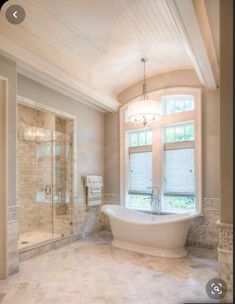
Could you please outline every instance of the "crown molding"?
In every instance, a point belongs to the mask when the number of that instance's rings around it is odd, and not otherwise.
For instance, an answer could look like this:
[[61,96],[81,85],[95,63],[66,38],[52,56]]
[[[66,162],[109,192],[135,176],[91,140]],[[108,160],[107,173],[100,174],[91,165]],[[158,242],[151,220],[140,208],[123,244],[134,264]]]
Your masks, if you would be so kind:
[[170,11],[181,36],[182,36],[184,42],[184,46],[186,49],[191,60],[193,66],[197,74],[200,81],[207,89],[212,90],[217,88],[217,84],[215,78],[207,51],[196,13],[193,4],[193,0],[168,0],[166,2]]
[[114,112],[118,110],[120,104],[117,100],[89,88],[80,82],[70,76],[64,71],[55,65],[34,54],[18,43],[2,34],[0,34],[0,40],[1,50],[15,60],[17,64],[17,72],[57,91],[79,102],[87,105],[103,112],[108,111]]
[[74,100],[86,105],[96,110],[103,112],[107,112],[108,109],[104,109],[103,107],[99,107],[99,106],[90,101],[90,98],[88,98],[75,90],[74,89],[69,87],[65,84],[59,81],[52,78],[48,75],[39,71],[35,71],[31,68],[27,67],[26,69],[23,65],[18,65],[17,68],[17,74],[22,75],[45,86],[73,99]]

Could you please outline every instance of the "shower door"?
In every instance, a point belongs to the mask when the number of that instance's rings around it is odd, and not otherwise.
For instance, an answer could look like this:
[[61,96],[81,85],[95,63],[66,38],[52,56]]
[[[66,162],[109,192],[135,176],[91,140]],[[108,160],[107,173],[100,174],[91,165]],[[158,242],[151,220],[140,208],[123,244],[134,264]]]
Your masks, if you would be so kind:
[[34,215],[38,217],[38,228],[40,232],[41,238],[35,238],[39,242],[49,240],[54,237],[53,232],[53,160],[53,131],[48,129],[37,128],[38,137],[36,141],[36,158],[35,173],[36,195],[37,213],[38,214]]
[[39,132],[47,134],[41,142],[37,144],[37,166],[36,170],[37,174],[36,178],[37,180],[37,202],[41,203],[39,208],[41,229],[48,232],[48,238],[53,238],[63,237],[72,233],[72,184],[72,145],[69,134],[63,133],[58,131],[46,130],[42,130]]
[[23,126],[19,128],[18,141],[18,187],[19,209],[19,249],[68,235],[72,233],[72,204],[73,192],[72,141],[69,134],[37,127]]
[[73,186],[72,179],[73,181],[72,164],[72,142],[69,134],[63,133],[58,131],[54,131],[53,134],[53,197],[52,201],[53,205],[53,231],[54,237],[62,237],[68,235],[72,233],[72,208]]
[[53,166],[52,162],[53,150],[53,134],[52,130],[40,128],[33,126],[29,126],[22,122],[19,126],[18,133],[18,145],[17,150],[18,156],[17,160],[18,166],[18,192],[19,214],[19,249],[37,244],[38,243],[49,240],[53,238],[53,207],[52,202],[53,198],[52,193]]
[[72,233],[72,211],[73,195],[73,136],[74,124],[73,120],[58,116],[54,113],[45,111],[25,105],[19,104],[17,116],[18,135],[17,148],[17,193],[19,209],[19,249],[20,249],[57,238],[63,237]]
[[72,173],[72,143],[68,134],[57,131],[48,130],[44,130],[40,133],[46,132],[46,136],[44,136],[44,140],[37,144],[37,170],[36,168],[37,176],[37,202],[41,203],[40,206],[40,222],[42,229],[50,234],[50,238],[54,238],[63,237],[72,233]]

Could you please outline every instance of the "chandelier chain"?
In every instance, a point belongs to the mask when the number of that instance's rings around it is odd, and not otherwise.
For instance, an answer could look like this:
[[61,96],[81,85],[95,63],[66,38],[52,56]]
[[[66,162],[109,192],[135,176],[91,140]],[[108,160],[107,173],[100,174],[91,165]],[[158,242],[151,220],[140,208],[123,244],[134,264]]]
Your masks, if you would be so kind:
[[141,63],[142,61],[144,65],[143,73],[144,71],[143,80],[143,89],[141,97],[142,98],[138,101],[131,102],[128,106],[127,114],[128,116],[128,122],[130,122],[136,124],[142,124],[145,128],[148,123],[156,123],[158,120],[161,114],[161,103],[158,101],[152,100],[148,98],[147,90],[146,77],[146,66],[147,58],[143,57],[142,59],[141,57]]
[[148,98],[149,100],[147,91],[146,76],[146,64],[147,58],[143,57],[144,58],[141,58],[142,63],[143,61],[144,67],[144,73],[143,77],[144,81],[143,84],[143,88],[141,98],[143,100],[147,100]]

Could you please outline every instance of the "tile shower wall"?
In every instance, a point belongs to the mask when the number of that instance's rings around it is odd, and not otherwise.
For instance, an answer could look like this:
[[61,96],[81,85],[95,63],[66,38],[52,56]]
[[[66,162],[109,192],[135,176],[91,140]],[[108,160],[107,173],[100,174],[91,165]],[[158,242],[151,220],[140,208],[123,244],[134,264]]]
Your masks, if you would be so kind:
[[[35,176],[36,168],[36,143],[30,143],[22,141],[18,141],[18,195],[19,217],[19,234],[23,234],[29,232],[37,230],[43,231],[52,232],[52,207],[50,203],[40,203],[36,201],[36,174]],[[43,166],[40,168],[43,169]]]
[[[89,174],[96,174],[104,177],[104,114],[101,112],[85,105],[81,101],[75,100],[71,98],[53,90],[48,87],[30,79],[22,75],[18,75],[17,82],[18,94],[30,100],[32,107],[36,107],[41,103],[49,112],[52,108],[56,109],[56,113],[60,116],[59,114],[70,113],[76,120],[76,124],[74,136],[76,153],[75,156],[75,173],[74,184],[77,189],[79,195],[75,195],[72,208],[74,208],[73,215],[73,229],[78,237],[84,236],[98,229],[102,229],[99,218],[98,207],[86,207],[85,188],[82,179],[83,176]],[[51,245],[50,248],[54,246],[55,245]],[[94,224],[94,230],[92,227]]]
[[[53,222],[53,212],[51,198],[44,197],[42,202],[38,196],[45,189],[40,189],[47,184],[51,184],[52,178],[58,186],[54,193],[54,198],[57,195],[62,202],[66,201],[65,193],[70,193],[69,201],[71,201],[72,193],[72,177],[73,173],[72,168],[72,147],[68,147],[68,152],[65,151],[64,142],[65,133],[55,133],[56,145],[59,145],[61,155],[57,156],[54,150],[55,156],[52,158],[52,129],[61,132],[72,131],[72,123],[61,118],[53,116],[54,114],[38,111],[29,107],[19,105],[18,118],[19,133],[18,148],[18,195],[19,217],[19,235],[37,230],[44,231],[51,233],[54,231],[57,235],[66,235],[71,233],[71,204],[59,203],[55,206]],[[47,129],[39,129],[48,136],[48,141],[40,143],[27,140],[24,133],[25,127],[36,127],[45,128]],[[52,164],[52,160],[55,165],[53,171]],[[43,154],[46,150],[48,156]],[[52,231],[52,222],[54,223]],[[67,156],[63,155],[67,152]]]
[[[26,140],[18,140],[18,194],[19,216],[19,233],[22,234],[39,229],[41,231],[52,232],[52,204],[44,202],[37,202],[35,198],[35,189],[38,179],[41,186],[49,177],[44,174],[50,174],[48,159],[43,159],[39,162],[36,158],[36,149],[41,146],[39,143],[24,141]],[[70,233],[71,226],[68,226],[68,222],[72,223],[74,233],[76,237],[85,238],[94,233],[104,230],[108,221],[101,212],[101,206],[87,206],[86,201],[86,195],[81,194],[74,198],[73,204],[64,204],[60,203],[55,205],[55,215],[53,224],[54,232],[58,235],[66,235]],[[72,135],[73,127],[72,123],[65,123],[65,120],[58,117],[54,120],[50,113],[40,112],[32,108],[20,105],[18,114],[19,118],[19,129],[23,126],[34,126],[46,128],[55,129],[59,132],[68,133]],[[71,181],[73,174],[73,166],[66,166],[66,172],[63,170],[66,164],[60,163],[60,171],[58,175],[54,174],[54,179],[62,177],[62,180],[66,180],[66,185],[60,185],[62,193],[65,187],[70,193],[73,190]],[[70,153],[68,162],[72,164],[73,155]],[[85,187],[83,186],[79,193],[85,193]],[[64,179],[63,174],[67,174],[70,178]]]

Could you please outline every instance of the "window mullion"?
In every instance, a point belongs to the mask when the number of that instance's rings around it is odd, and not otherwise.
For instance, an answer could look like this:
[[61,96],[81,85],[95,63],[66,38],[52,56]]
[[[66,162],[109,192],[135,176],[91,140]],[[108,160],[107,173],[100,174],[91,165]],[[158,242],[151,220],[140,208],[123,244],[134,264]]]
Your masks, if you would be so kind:
[[161,133],[161,128],[159,124],[158,124],[154,127],[153,132],[153,143],[152,147],[153,159],[153,187],[159,187],[160,190],[161,186]]
[[174,142],[166,143],[164,145],[164,150],[172,150],[179,149],[194,148],[195,145],[193,140],[189,140],[191,141]]
[[160,120],[160,124],[171,124],[186,121],[194,120],[195,118],[195,112],[194,110],[192,111],[183,112],[171,114],[164,116],[162,116]]

